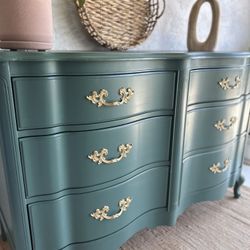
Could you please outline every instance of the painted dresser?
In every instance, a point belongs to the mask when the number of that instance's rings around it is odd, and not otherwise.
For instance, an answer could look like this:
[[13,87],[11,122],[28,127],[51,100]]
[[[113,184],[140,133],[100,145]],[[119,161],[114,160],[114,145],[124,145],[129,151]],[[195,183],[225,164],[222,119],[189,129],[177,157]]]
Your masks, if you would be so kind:
[[0,52],[0,217],[3,238],[8,240],[14,250],[116,250],[138,230],[159,225],[174,225],[179,215],[194,202],[209,200],[222,199],[229,187],[234,187],[234,195],[237,199],[240,195],[239,188],[242,183],[241,168],[248,127],[250,99],[250,53],[82,53],[8,52]]

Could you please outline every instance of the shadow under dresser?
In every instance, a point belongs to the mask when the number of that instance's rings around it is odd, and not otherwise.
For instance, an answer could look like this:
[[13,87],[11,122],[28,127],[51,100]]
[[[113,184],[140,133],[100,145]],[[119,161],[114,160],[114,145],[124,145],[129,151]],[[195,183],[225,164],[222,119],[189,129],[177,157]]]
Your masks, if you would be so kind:
[[190,205],[200,201],[222,199],[228,187],[233,187],[235,199],[240,197],[240,187],[243,182],[241,170],[247,136],[250,104],[250,53],[116,53],[10,52],[0,52],[0,223],[3,239],[7,239],[14,250],[116,250],[137,231],[145,227],[153,227],[157,225],[174,225],[179,215]]

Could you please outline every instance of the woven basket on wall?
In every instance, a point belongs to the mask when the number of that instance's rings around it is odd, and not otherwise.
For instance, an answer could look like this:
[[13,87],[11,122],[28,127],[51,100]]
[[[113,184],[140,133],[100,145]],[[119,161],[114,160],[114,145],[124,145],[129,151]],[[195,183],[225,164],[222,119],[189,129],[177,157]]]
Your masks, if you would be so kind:
[[93,38],[102,45],[108,48],[116,50],[124,50],[142,43],[152,32],[158,19],[162,16],[165,8],[165,0],[163,0],[163,8],[161,13],[159,9],[159,0],[76,0],[79,15],[82,23]]

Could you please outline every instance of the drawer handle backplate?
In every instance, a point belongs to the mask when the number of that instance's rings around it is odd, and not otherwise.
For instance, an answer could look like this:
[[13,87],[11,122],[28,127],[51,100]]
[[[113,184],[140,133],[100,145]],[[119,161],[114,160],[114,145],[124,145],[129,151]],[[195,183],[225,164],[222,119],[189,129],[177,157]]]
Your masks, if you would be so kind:
[[228,170],[230,161],[227,159],[224,161],[224,166],[225,167],[221,168],[221,164],[220,163],[214,164],[209,168],[210,171],[215,174],[219,174],[224,172]]
[[239,76],[236,76],[235,79],[235,83],[234,85],[230,85],[230,81],[228,77],[224,78],[220,81],[218,83],[224,91],[225,90],[230,90],[238,88],[240,86],[241,80]]
[[216,122],[214,125],[215,128],[220,131],[230,130],[234,125],[236,123],[237,119],[236,117],[231,117],[229,121],[229,123],[230,124],[226,125],[226,120],[224,119]]
[[90,155],[87,157],[90,159],[94,162],[98,164],[99,165],[104,163],[105,164],[109,164],[116,163],[120,161],[124,158],[126,158],[128,153],[129,153],[132,148],[132,144],[123,144],[118,147],[118,150],[120,154],[120,156],[116,158],[108,160],[106,157],[108,154],[108,149],[104,148],[99,151],[101,152],[95,151]]
[[130,88],[125,88],[123,87],[119,89],[119,94],[121,97],[119,101],[117,101],[107,102],[105,99],[109,94],[107,90],[103,89],[100,90],[99,93],[96,91],[91,92],[91,95],[87,96],[86,98],[94,104],[98,106],[99,107],[106,106],[110,107],[117,106],[124,104],[127,104],[128,102],[134,94],[134,91]]
[[109,206],[105,206],[101,209],[95,209],[97,210],[89,215],[97,220],[103,221],[104,219],[107,220],[113,220],[120,217],[123,213],[123,212],[127,211],[127,210],[129,206],[132,201],[132,198],[130,197],[128,197],[125,199],[120,200],[118,204],[120,209],[119,212],[113,215],[109,216],[108,213],[110,209]]

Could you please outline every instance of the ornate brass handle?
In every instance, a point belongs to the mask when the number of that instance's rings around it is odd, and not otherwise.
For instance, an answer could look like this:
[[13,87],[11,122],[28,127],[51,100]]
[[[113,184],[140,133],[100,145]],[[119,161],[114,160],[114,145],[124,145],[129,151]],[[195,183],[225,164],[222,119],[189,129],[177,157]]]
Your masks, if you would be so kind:
[[125,88],[123,87],[119,89],[119,94],[121,97],[119,101],[117,101],[107,102],[105,99],[109,94],[107,90],[103,89],[100,90],[98,94],[97,91],[93,91],[90,96],[85,97],[91,102],[99,107],[106,106],[112,107],[113,106],[118,106],[123,104],[127,104],[128,102],[134,94],[134,91],[130,88]]
[[223,120],[217,121],[214,125],[215,128],[220,131],[230,130],[233,126],[236,123],[237,119],[236,117],[231,117],[229,121],[230,121],[228,125],[226,125],[226,123],[225,119]]
[[224,162],[224,168],[221,168],[221,167],[220,163],[214,164],[209,168],[210,171],[215,174],[220,173],[222,173],[228,170],[230,161],[228,160],[230,159],[226,159]]
[[128,153],[129,153],[132,148],[132,144],[123,144],[118,147],[118,150],[120,154],[120,156],[114,159],[109,159],[111,160],[106,159],[106,157],[108,154],[108,149],[104,148],[99,151],[101,152],[95,151],[90,155],[87,157],[90,159],[94,162],[98,164],[99,165],[105,163],[105,164],[109,164],[116,163],[120,161],[124,158],[126,158]]
[[97,220],[103,221],[104,219],[108,220],[112,220],[117,218],[121,216],[123,212],[125,212],[128,208],[131,202],[132,202],[132,198],[130,197],[128,197],[125,199],[120,200],[118,204],[120,209],[121,210],[117,213],[113,215],[109,216],[108,213],[110,209],[109,206],[105,206],[101,209],[95,209],[97,210],[89,215]]
[[230,81],[228,77],[224,78],[220,81],[218,83],[224,91],[225,90],[230,90],[238,88],[241,82],[241,80],[239,76],[236,76],[235,79],[235,83],[234,85],[230,85]]

